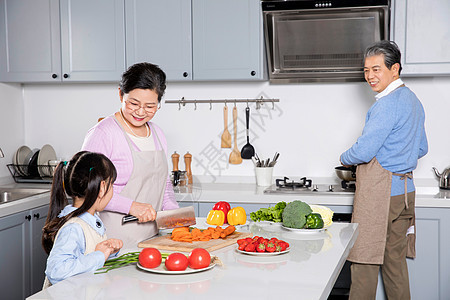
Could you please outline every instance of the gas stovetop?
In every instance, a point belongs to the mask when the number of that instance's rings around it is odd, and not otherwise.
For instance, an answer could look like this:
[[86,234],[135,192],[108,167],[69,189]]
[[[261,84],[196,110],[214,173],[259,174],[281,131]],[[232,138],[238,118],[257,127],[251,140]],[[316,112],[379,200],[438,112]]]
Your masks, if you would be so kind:
[[347,194],[354,194],[355,190],[355,182],[342,181],[341,184],[313,184],[312,180],[305,177],[300,178],[298,181],[294,180],[290,180],[287,176],[282,179],[276,179],[276,183],[264,190],[264,193],[269,194],[327,194],[332,195]]

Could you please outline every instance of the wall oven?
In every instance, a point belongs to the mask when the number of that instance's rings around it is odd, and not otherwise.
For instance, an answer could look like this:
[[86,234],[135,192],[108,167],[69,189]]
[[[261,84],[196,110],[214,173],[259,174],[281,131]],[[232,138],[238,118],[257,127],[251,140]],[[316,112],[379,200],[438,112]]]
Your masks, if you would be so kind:
[[274,83],[356,81],[363,81],[363,54],[366,47],[379,40],[389,39],[390,0],[326,0],[322,1],[306,0],[261,0],[264,23],[265,44],[268,62],[270,81]]

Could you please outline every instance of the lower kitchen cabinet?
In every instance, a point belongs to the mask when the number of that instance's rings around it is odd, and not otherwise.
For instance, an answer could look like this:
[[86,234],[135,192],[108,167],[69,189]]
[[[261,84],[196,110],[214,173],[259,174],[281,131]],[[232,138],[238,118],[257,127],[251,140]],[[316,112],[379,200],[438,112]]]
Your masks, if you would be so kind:
[[0,218],[0,240],[3,244],[0,248],[0,289],[2,292],[1,298],[10,300],[19,299],[23,299],[41,290],[45,276],[44,274],[47,256],[41,245],[41,234],[46,218],[49,206],[45,205],[37,208],[21,212]]
[[195,216],[198,217],[199,217],[199,204],[197,203],[192,202],[188,201],[179,201],[178,204],[180,208],[185,207],[193,206],[194,208]]
[[450,257],[448,254],[450,247],[450,237],[449,233],[450,225],[450,208],[416,208],[416,258],[407,260],[408,264],[410,283],[411,299],[415,300],[424,299],[450,299],[450,286],[447,279],[450,278]]
[[[434,299],[438,300],[450,299],[450,286],[447,281],[450,276],[450,257],[447,252],[450,247],[450,236],[447,231],[450,227],[450,208],[428,208],[420,207],[416,209],[416,259],[407,259],[411,296],[411,300],[428,299]],[[381,277],[379,277],[377,300],[388,299],[384,293]]]

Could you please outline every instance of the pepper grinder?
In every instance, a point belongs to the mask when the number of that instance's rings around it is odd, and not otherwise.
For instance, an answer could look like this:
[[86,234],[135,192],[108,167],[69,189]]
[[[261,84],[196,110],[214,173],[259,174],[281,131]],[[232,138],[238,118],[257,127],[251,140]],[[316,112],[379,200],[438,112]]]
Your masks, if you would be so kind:
[[172,156],[173,167],[173,171],[179,171],[178,166],[179,159],[180,155],[175,151],[172,155],[171,158]]
[[192,185],[193,184],[193,180],[191,168],[192,155],[188,152],[184,155],[184,159],[186,168],[186,175],[188,180],[188,184]]

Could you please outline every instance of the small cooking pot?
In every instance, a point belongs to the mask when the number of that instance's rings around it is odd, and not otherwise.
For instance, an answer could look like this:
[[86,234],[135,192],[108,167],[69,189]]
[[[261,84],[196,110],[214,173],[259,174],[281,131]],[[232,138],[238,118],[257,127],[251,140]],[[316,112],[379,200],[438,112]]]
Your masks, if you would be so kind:
[[355,181],[356,179],[356,166],[347,167],[343,166],[337,166],[339,167],[335,167],[335,172],[338,177],[342,180],[347,181]]

